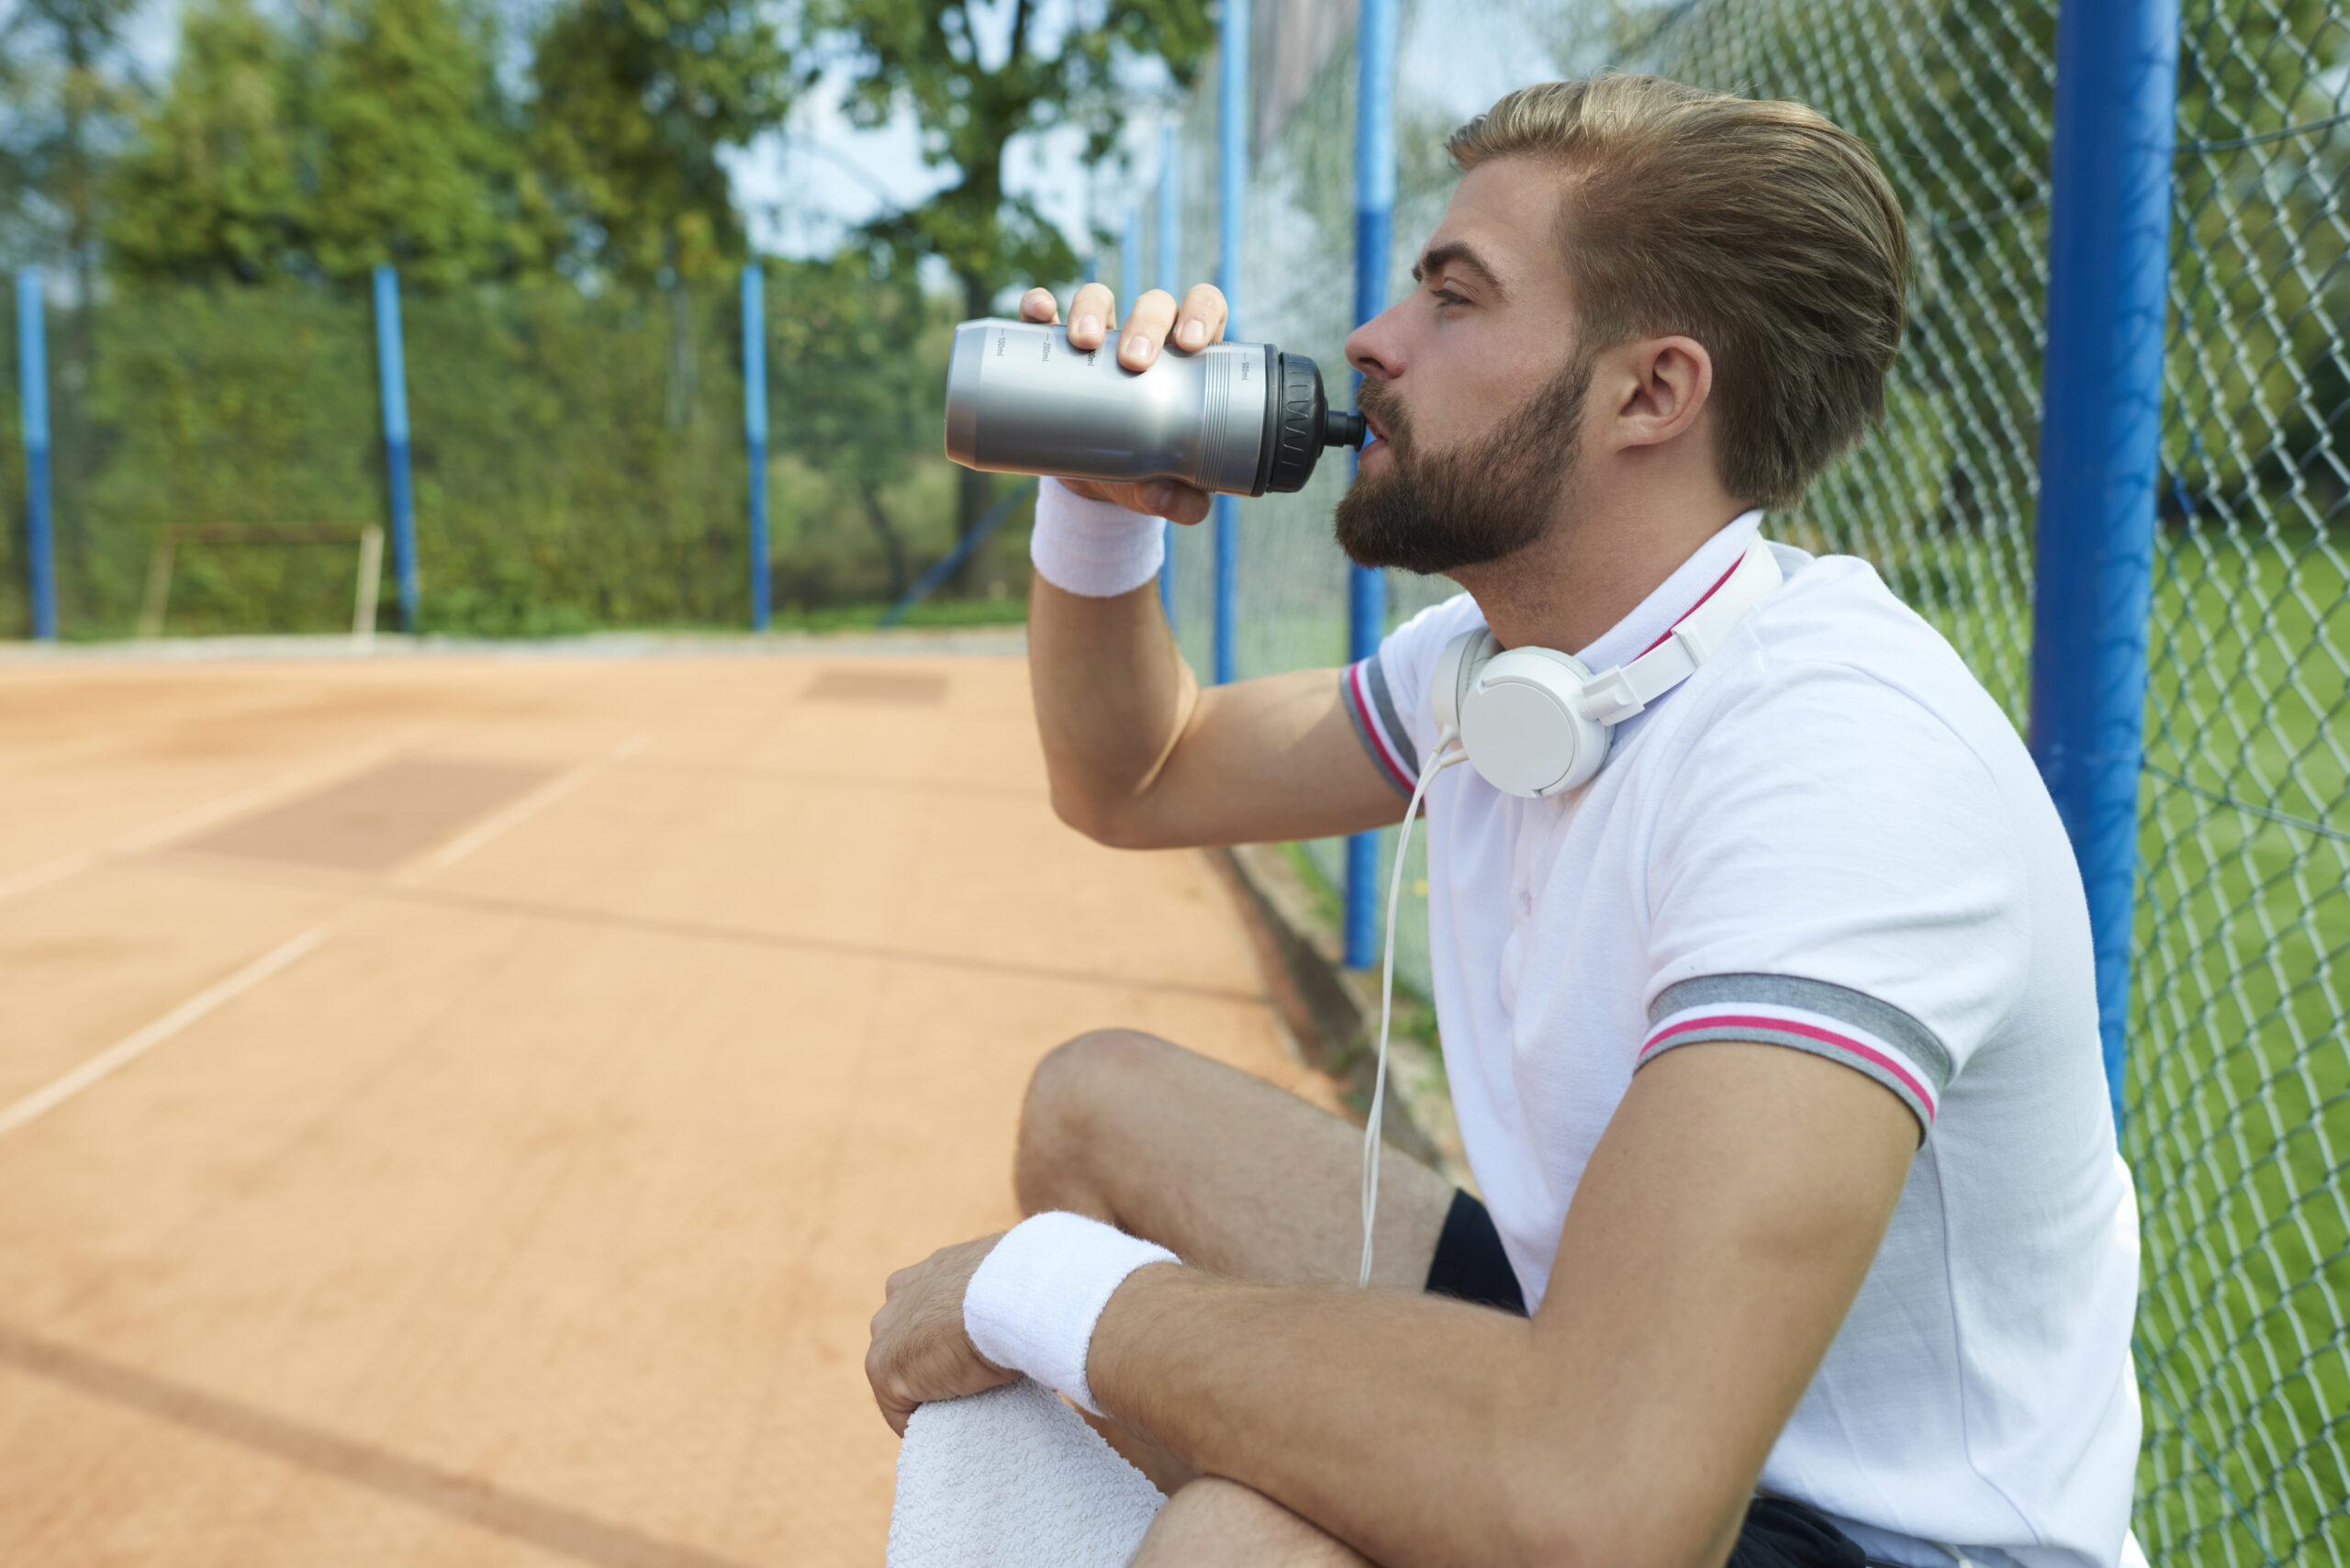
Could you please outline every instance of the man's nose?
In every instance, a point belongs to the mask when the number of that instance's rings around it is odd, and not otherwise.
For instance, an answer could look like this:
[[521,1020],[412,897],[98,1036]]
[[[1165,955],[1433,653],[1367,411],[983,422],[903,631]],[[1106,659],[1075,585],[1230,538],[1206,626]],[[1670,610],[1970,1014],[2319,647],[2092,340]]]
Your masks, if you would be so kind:
[[1394,318],[1397,307],[1392,307],[1357,328],[1346,341],[1345,353],[1348,363],[1369,380],[1390,381],[1395,379],[1404,368]]

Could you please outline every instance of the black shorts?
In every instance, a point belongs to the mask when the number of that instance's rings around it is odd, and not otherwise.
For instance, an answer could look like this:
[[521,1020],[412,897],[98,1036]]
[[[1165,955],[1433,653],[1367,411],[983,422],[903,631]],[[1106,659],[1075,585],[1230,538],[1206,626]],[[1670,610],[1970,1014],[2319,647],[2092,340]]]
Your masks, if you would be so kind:
[[[1528,1316],[1523,1292],[1489,1212],[1479,1199],[1463,1191],[1456,1192],[1438,1243],[1426,1290],[1522,1316]],[[1815,1508],[1791,1499],[1758,1496],[1753,1501],[1726,1568],[1867,1568],[1862,1549]]]

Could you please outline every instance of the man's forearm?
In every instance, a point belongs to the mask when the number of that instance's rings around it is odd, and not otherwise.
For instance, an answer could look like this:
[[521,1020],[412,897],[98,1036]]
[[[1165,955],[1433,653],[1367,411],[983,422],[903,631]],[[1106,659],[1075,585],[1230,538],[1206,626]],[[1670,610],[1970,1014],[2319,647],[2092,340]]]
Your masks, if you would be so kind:
[[1575,1465],[1561,1445],[1557,1404],[1539,1390],[1532,1324],[1438,1297],[1326,1288],[1275,1287],[1223,1280],[1192,1270],[1159,1268],[1135,1273],[1111,1300],[1095,1330],[1088,1361],[1095,1396],[1110,1415],[1205,1473],[1237,1481],[1270,1496],[1387,1568],[1424,1564],[1550,1562],[1572,1557],[1561,1521],[1596,1518],[1610,1500],[1595,1494],[1605,1467]]
[[1028,660],[1038,725],[1055,805],[1064,819],[1096,837],[1115,843],[1125,811],[1155,780],[1198,700],[1198,685],[1179,652],[1151,586],[1111,598],[1082,597],[1058,588],[1039,575],[1031,584]]

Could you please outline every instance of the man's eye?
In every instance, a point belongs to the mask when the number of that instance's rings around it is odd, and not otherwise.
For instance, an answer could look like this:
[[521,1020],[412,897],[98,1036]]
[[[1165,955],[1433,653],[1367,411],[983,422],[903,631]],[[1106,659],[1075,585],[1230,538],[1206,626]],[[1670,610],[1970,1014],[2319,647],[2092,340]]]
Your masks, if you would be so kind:
[[1448,287],[1439,286],[1432,291],[1432,296],[1440,305],[1467,304],[1466,298]]

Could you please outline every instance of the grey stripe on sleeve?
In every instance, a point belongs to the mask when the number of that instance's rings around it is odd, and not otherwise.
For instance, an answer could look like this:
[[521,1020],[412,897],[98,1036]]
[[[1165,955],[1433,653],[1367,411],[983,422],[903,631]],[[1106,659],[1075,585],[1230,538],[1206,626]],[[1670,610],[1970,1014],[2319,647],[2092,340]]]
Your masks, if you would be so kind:
[[1342,703],[1360,743],[1380,775],[1399,796],[1408,801],[1413,792],[1413,786],[1398,779],[1383,755],[1371,728],[1371,722],[1356,702],[1349,673],[1341,671]]
[[1375,706],[1380,725],[1404,763],[1405,770],[1416,782],[1421,765],[1412,740],[1400,717],[1384,674],[1382,655],[1375,652],[1367,661],[1366,681]]

